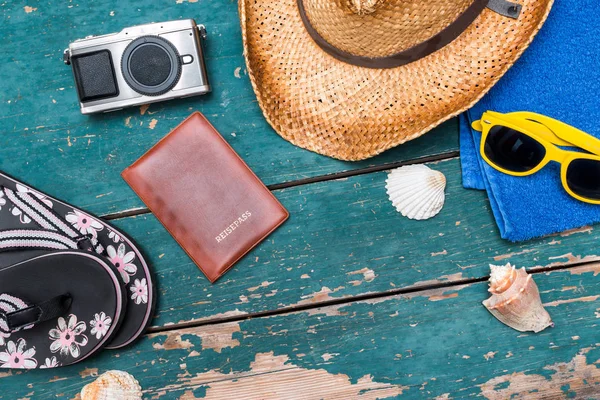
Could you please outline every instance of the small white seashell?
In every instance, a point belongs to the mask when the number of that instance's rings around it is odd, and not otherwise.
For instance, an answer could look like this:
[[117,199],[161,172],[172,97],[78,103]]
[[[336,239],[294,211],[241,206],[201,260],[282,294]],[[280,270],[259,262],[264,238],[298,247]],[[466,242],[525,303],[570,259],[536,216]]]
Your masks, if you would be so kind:
[[503,266],[490,265],[491,273],[489,281],[491,297],[482,303],[498,320],[516,330],[523,332],[528,331],[539,332],[550,326],[553,326],[550,316],[543,306],[541,300],[538,288],[531,275],[527,274],[525,268],[517,269],[509,263]]
[[441,172],[433,170],[426,166],[421,164],[400,167],[391,171],[386,181],[386,189],[390,200],[395,207],[402,215],[414,220],[423,220],[431,218],[438,214],[441,210],[445,201],[445,196],[444,192],[446,184],[446,178]]
[[123,371],[112,370],[101,375],[93,382],[83,387],[81,394],[81,400],[142,400],[142,390],[137,380],[131,375]]

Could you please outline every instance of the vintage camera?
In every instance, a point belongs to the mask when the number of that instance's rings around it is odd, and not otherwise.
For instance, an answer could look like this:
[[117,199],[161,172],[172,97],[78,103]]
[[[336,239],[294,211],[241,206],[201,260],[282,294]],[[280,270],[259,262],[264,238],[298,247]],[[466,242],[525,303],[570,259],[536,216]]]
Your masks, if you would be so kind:
[[202,50],[202,42],[206,37],[206,31],[203,25],[197,25],[193,19],[155,23],[126,28],[117,33],[100,36],[92,36],[72,42],[64,53],[64,63],[72,66],[82,114],[112,111],[126,107],[172,99],[204,94],[210,91]]

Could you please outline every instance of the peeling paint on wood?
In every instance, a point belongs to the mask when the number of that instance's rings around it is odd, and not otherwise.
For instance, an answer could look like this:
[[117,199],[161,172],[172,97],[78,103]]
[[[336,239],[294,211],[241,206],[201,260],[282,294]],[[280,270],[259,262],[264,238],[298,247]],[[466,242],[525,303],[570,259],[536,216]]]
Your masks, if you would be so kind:
[[240,327],[238,323],[228,323],[216,326],[208,325],[203,327],[150,335],[151,339],[166,337],[163,342],[155,341],[152,346],[155,350],[174,350],[189,349],[195,347],[190,338],[194,336],[201,339],[201,346],[202,350],[211,349],[220,354],[223,349],[237,347],[240,343],[238,340],[233,338],[234,333],[240,332]]
[[350,283],[354,286],[358,286],[362,284],[364,282],[369,282],[373,281],[376,277],[374,271],[368,268],[363,268],[361,269],[356,271],[348,272],[347,275],[352,276],[358,275],[362,275],[364,277],[360,280],[355,280],[348,282]]
[[[240,310],[236,308],[236,309],[222,313],[215,314],[208,317],[195,319],[191,321],[189,320],[182,320],[178,322],[180,323],[195,322],[201,322],[209,320],[221,320],[233,317],[243,316],[248,314],[247,312],[241,311]],[[246,297],[244,296],[240,296],[240,300],[242,297]]]
[[429,300],[432,301],[439,301],[452,298],[458,297],[458,293],[450,293],[452,294],[433,295],[429,297]]
[[585,226],[583,227],[566,231],[559,234],[562,237],[566,237],[570,236],[574,234],[583,233],[589,233],[593,231],[593,227],[589,226]]
[[496,256],[493,257],[494,261],[499,261],[512,258],[513,256],[526,254],[531,252],[535,250],[529,249],[525,249],[518,252],[511,253],[502,255]]
[[1,378],[5,378],[11,376],[12,376],[12,372],[10,370],[5,372],[0,372],[0,380]]
[[549,302],[542,304],[546,307],[555,307],[559,305],[572,303],[577,302],[595,302],[600,296],[600,295],[596,295],[594,296],[588,296],[577,298],[573,298],[562,300],[558,300],[550,302]]
[[[583,256],[579,255],[575,256],[571,253],[561,255],[552,257],[548,257],[548,260],[556,260],[565,259],[567,260],[567,264],[582,263],[597,261],[598,256],[594,255]],[[554,263],[547,266],[564,265],[565,263],[560,264],[558,263]]]
[[[218,371],[210,371],[190,376],[181,376],[180,383],[184,386],[204,386],[205,394],[200,398],[215,400],[219,399],[226,400],[234,398],[241,398],[249,400],[261,400],[269,398],[294,399],[301,393],[301,398],[306,400],[337,399],[356,399],[373,400],[387,398],[400,395],[409,387],[376,382],[371,375],[363,375],[354,383],[345,374],[332,374],[322,369],[307,369],[299,367],[289,362],[288,356],[274,356],[273,352],[267,353],[258,353],[247,372],[225,374]],[[179,399],[194,399],[192,391],[186,391]]]
[[97,377],[98,375],[98,368],[87,368],[82,371],[79,374],[83,380],[84,379],[90,377]]
[[265,281],[260,284],[260,285],[246,289],[250,292],[253,292],[259,289],[260,288],[264,288],[269,286],[275,282],[271,282]]
[[[79,365],[54,371],[2,372],[1,398],[74,398],[82,383],[117,365],[139,377],[149,397],[218,398],[232,386],[243,391],[245,383],[274,376],[276,381],[264,383],[280,393],[289,393],[288,377],[301,380],[335,383],[346,397],[370,398],[403,395],[412,398],[455,398],[481,395],[481,388],[491,377],[518,374],[544,378],[557,397],[591,397],[600,351],[595,347],[600,310],[594,298],[599,291],[600,258],[593,253],[600,235],[592,226],[517,245],[500,240],[484,193],[461,188],[459,160],[435,162],[448,178],[448,204],[434,220],[422,222],[405,220],[388,203],[384,188],[385,172],[364,174],[274,191],[292,215],[291,220],[232,269],[225,279],[211,286],[151,214],[114,221],[141,244],[156,273],[161,296],[154,325],[172,330],[148,336],[123,352],[105,352]],[[1,60],[0,84],[5,101],[0,109],[0,168],[45,191],[99,214],[136,210],[144,206],[119,177],[120,172],[193,111],[203,112],[265,183],[274,184],[439,154],[458,149],[456,119],[423,137],[367,161],[347,164],[302,150],[280,139],[266,123],[245,73],[236,2],[214,1],[165,8],[163,4],[108,0],[85,7],[72,3],[65,7],[51,2],[34,7],[11,1],[3,4],[3,25],[12,53]],[[65,45],[77,37],[118,31],[126,25],[181,18],[182,11],[199,6],[210,19],[206,55],[213,88],[212,95],[132,108],[92,118],[79,114],[71,70],[58,62]],[[486,297],[486,284],[465,285],[387,297],[384,292],[485,277],[495,257],[507,258],[519,266],[563,266],[587,261],[591,264],[535,278],[550,305],[557,327],[538,335],[517,334],[489,317],[479,302]],[[223,319],[296,307],[311,307],[306,311],[223,324],[215,323]],[[576,372],[560,375],[547,364],[562,370],[584,371],[591,381],[581,381]],[[176,323],[207,322],[209,326],[177,330]],[[519,389],[508,380],[494,385],[493,390]],[[352,296],[375,295],[373,299],[352,303]],[[31,74],[25,65],[36,65],[44,74]],[[321,303],[334,300],[346,302],[322,308]],[[200,385],[191,384],[196,376],[204,377]],[[486,359],[481,354],[496,353],[495,358]],[[212,375],[223,381],[205,381]]]
[[436,279],[427,280],[423,281],[419,281],[414,284],[414,286],[423,286],[436,285],[442,283],[450,282],[459,280],[463,277],[463,273],[462,272],[458,272],[453,274],[447,275],[443,275]]
[[[460,286],[459,296],[433,303],[429,299],[433,290],[398,295],[326,307],[313,315],[303,311],[227,323],[181,329],[149,335],[130,348],[117,352],[104,352],[94,359],[72,367],[51,371],[21,372],[3,380],[3,394],[8,399],[24,397],[33,390],[41,400],[51,399],[58,393],[64,393],[66,398],[74,397],[81,387],[72,383],[72,376],[80,382],[79,373],[93,366],[101,373],[118,365],[138,378],[148,399],[193,398],[269,398],[262,389],[293,399],[300,392],[292,386],[296,384],[311,396],[346,398],[370,398],[398,396],[400,392],[408,398],[467,398],[481,396],[492,398],[529,398],[537,387],[550,398],[594,398],[599,375],[596,363],[600,358],[597,329],[590,325],[597,307],[595,302],[560,303],[553,308],[552,316],[556,327],[538,334],[516,332],[497,321],[479,302],[487,296],[487,281]],[[578,292],[554,290],[543,294],[547,302],[594,296],[600,291],[600,277],[592,273],[572,274],[569,270],[548,274],[537,274],[535,280],[541,289],[567,285],[581,288]],[[537,382],[535,386],[526,386],[529,381]]]
[[240,75],[241,67],[236,67],[234,71],[234,76],[239,79],[242,77]]
[[600,387],[600,372],[595,363],[589,364],[585,355],[590,349],[583,349],[571,361],[564,363],[556,363],[543,368],[547,371],[552,371],[549,377],[537,374],[527,374],[522,372],[499,376],[490,380],[481,386],[483,396],[491,400],[537,398],[571,398],[575,397],[579,399],[590,398],[597,398]]
[[594,272],[594,276],[600,274],[600,263],[590,263],[588,264],[575,269],[570,270],[574,274],[578,274],[590,272]]
[[323,302],[335,299],[336,298],[329,295],[345,288],[343,286],[333,289],[333,290],[327,287],[322,287],[319,291],[302,297],[302,300],[290,306],[291,307],[301,306],[313,304],[317,304]]

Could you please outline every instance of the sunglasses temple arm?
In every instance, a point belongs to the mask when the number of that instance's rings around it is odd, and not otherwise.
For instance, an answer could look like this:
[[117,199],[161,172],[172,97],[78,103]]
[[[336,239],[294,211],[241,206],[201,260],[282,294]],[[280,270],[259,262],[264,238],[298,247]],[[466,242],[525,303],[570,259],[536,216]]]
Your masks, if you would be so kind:
[[600,155],[600,140],[578,129],[563,123],[558,123],[563,125],[563,129],[557,134],[560,138],[573,144],[593,154]]
[[550,129],[556,136],[565,141],[596,155],[600,155],[600,140],[574,127],[562,122],[546,116],[532,113],[532,119],[541,123]]

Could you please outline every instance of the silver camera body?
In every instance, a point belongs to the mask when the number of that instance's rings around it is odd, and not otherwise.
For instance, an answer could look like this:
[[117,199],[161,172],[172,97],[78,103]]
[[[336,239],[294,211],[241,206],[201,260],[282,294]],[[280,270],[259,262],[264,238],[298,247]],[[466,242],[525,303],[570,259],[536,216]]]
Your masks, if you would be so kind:
[[79,98],[82,114],[113,111],[127,107],[208,93],[211,89],[208,81],[201,44],[207,35],[203,25],[197,25],[193,19],[182,20],[147,24],[126,28],[117,33],[100,36],[92,36],[72,42],[64,53],[64,62],[72,67]]

